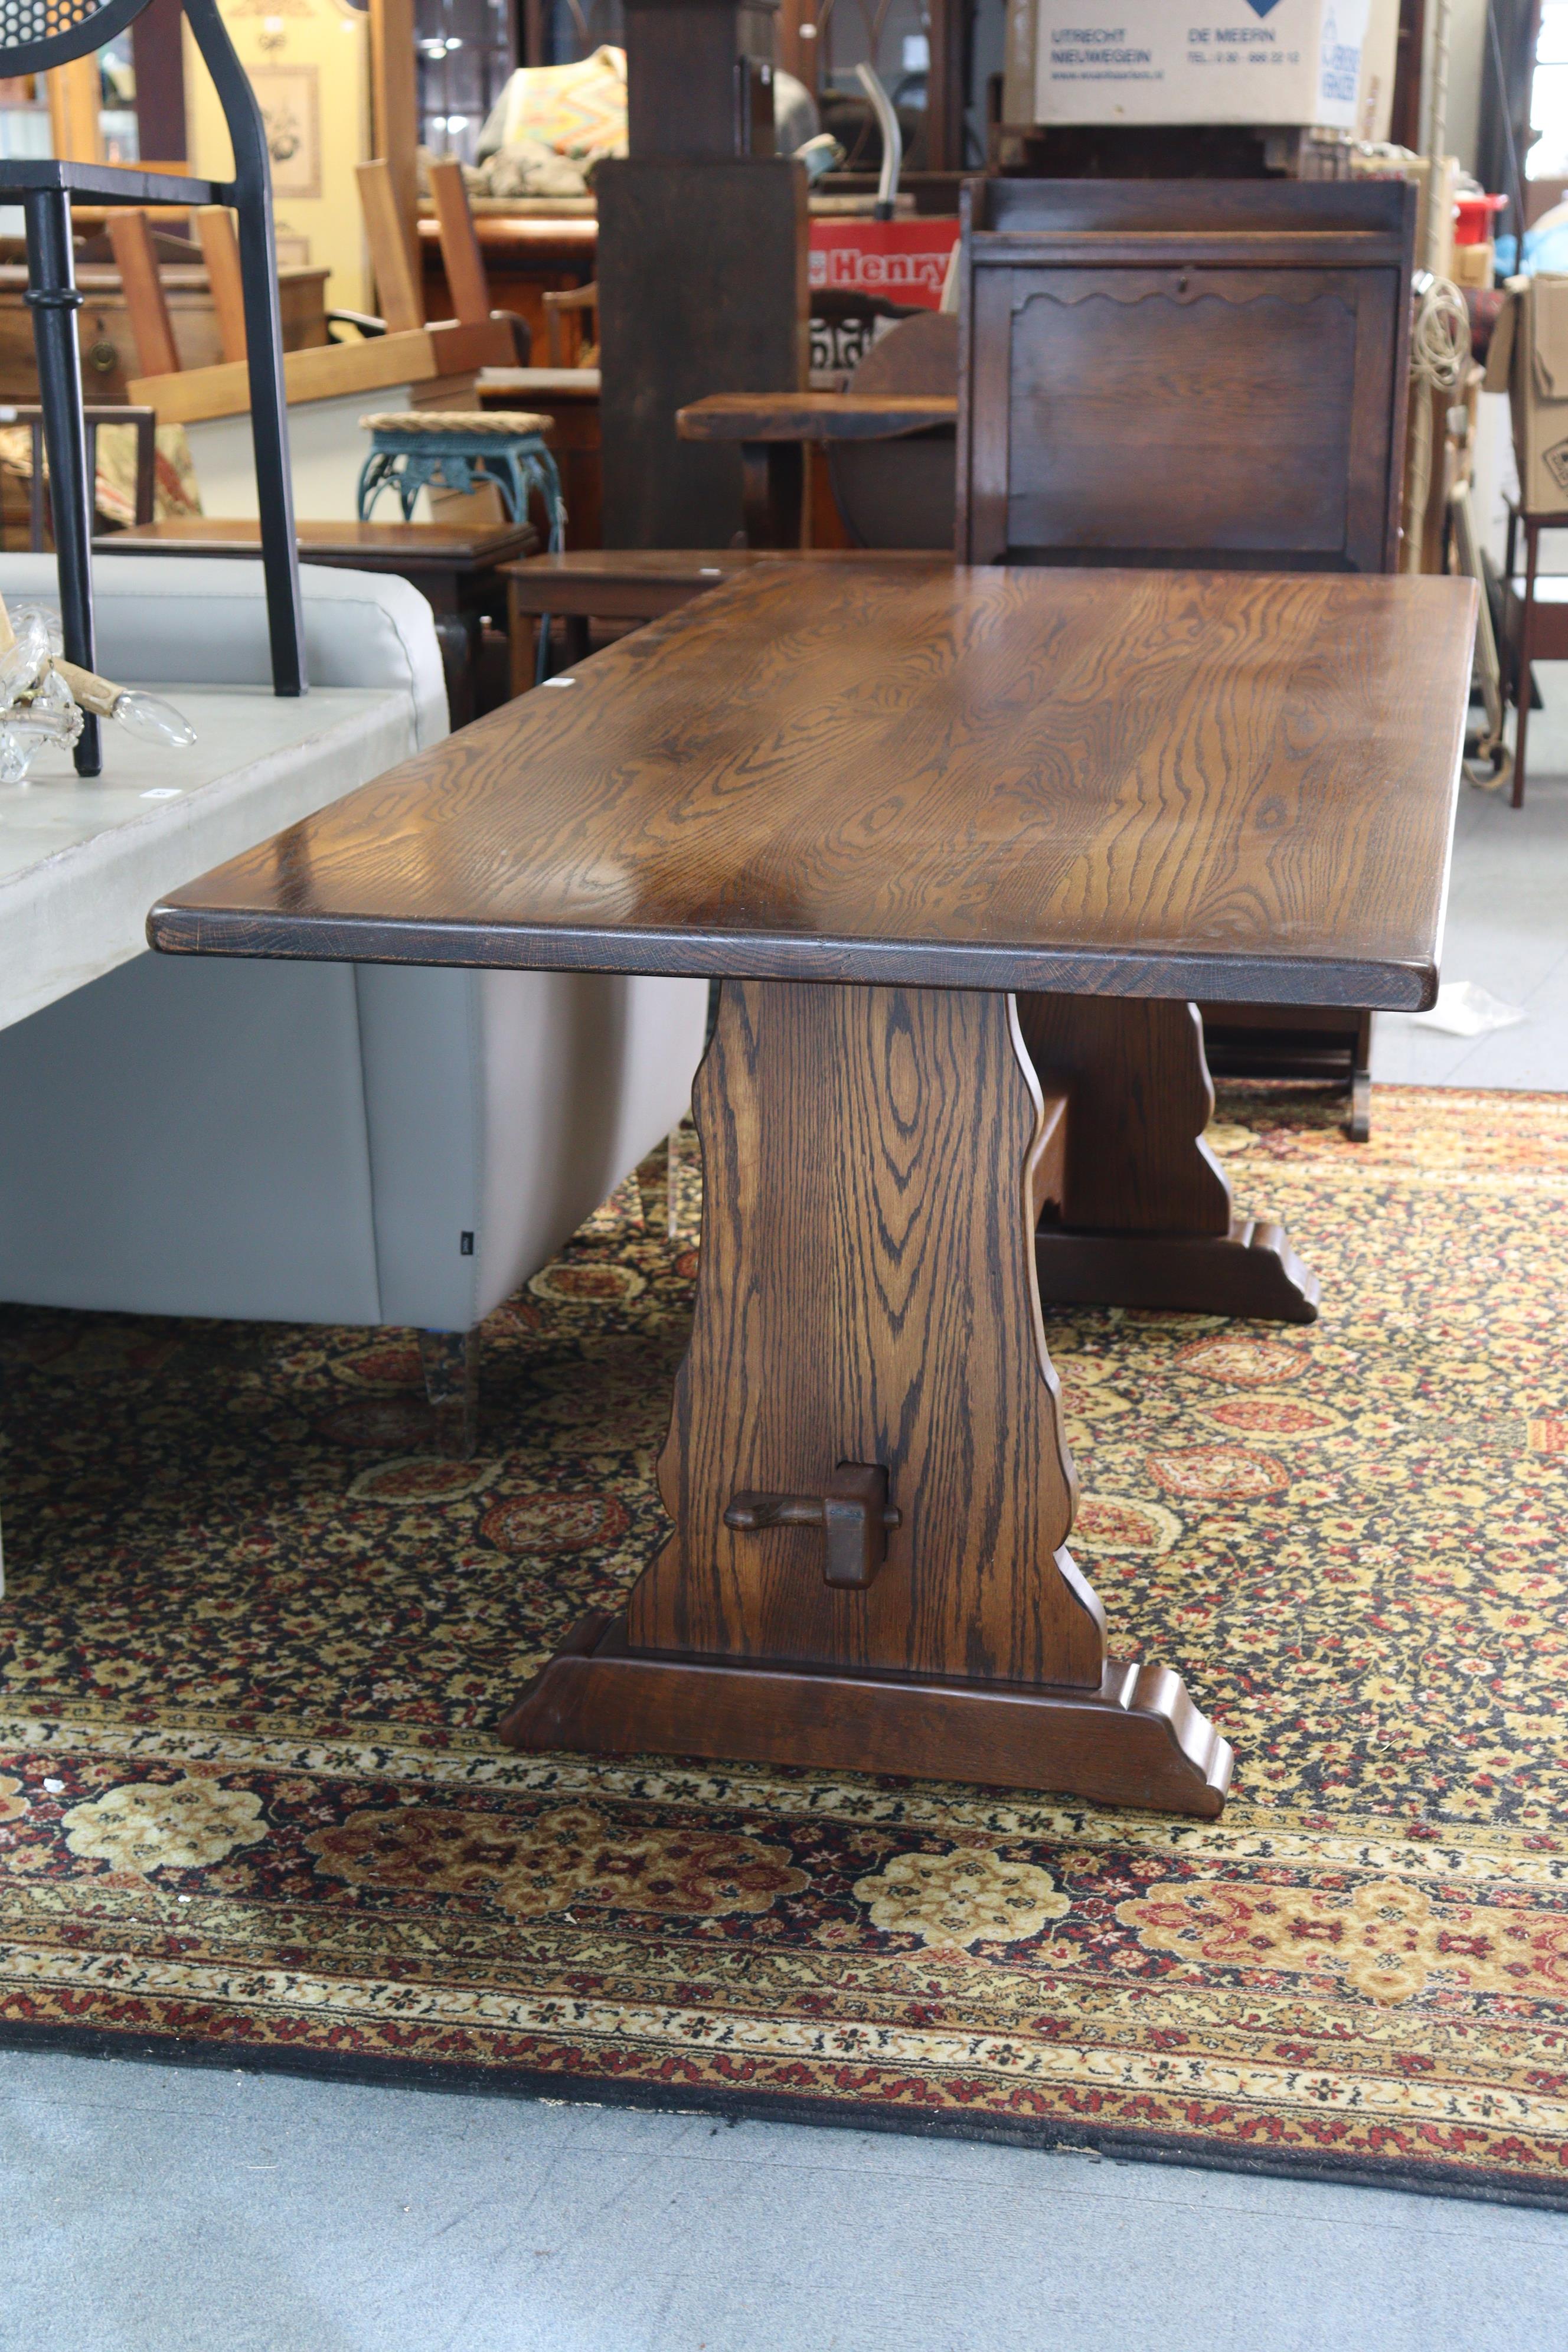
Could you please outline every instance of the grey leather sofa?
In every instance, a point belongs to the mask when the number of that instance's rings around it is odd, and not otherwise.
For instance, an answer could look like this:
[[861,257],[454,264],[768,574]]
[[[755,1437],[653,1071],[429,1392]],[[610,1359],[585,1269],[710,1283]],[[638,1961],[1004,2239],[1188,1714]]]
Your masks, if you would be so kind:
[[[0,1034],[0,1298],[50,1306],[185,1316],[415,1327],[423,1335],[427,1375],[453,1450],[471,1444],[478,1354],[470,1336],[485,1315],[551,1258],[572,1232],[683,1117],[704,1036],[706,983],[666,979],[184,960],[147,954]],[[98,567],[100,667],[123,684],[185,684],[263,683],[269,674],[258,564],[158,557]],[[409,695],[411,749],[447,731],[441,664],[429,607],[405,583],[382,576],[306,570],[301,577],[312,683],[395,687]],[[0,555],[0,590],[10,602],[49,593],[49,559]]]

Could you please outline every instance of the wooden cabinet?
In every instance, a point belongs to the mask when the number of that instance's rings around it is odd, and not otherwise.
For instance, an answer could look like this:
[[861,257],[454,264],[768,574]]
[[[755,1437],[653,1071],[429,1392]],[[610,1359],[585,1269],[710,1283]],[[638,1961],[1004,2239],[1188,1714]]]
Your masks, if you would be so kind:
[[[76,277],[86,299],[78,314],[85,395],[89,404],[118,404],[129,399],[128,384],[141,373],[118,270],[109,265],[79,265]],[[205,270],[199,266],[165,265],[161,272],[182,369],[217,364],[226,357]],[[23,299],[28,278],[24,261],[0,263],[0,399],[31,403],[39,398],[31,317]],[[289,351],[326,344],[325,268],[299,267],[279,271],[283,344]]]

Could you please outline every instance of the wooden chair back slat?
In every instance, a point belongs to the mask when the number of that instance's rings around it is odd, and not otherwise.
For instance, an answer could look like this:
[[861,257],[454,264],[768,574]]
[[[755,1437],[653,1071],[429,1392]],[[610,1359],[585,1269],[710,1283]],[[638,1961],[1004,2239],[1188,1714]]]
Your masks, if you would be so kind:
[[491,310],[488,276],[473,220],[460,163],[451,159],[431,163],[429,176],[444,268],[457,320],[462,324],[483,324],[490,318]]
[[181,366],[148,217],[142,210],[111,210],[108,215],[107,232],[119,272],[142,378],[178,373]]
[[247,349],[239,252],[233,217],[226,206],[199,207],[195,216],[225,362],[244,362]]
[[962,275],[957,548],[961,560],[1385,571],[1397,561],[1415,191],[1401,182],[1237,184],[993,181],[966,189]]
[[384,159],[359,163],[356,172],[366,235],[380,309],[388,333],[415,331],[426,325],[424,305],[414,258],[409,249],[391,168]]

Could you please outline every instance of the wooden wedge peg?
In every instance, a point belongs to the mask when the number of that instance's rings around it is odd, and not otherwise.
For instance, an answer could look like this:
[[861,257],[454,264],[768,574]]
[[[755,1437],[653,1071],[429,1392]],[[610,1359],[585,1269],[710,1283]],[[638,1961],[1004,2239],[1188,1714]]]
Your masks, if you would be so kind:
[[868,1590],[887,1558],[887,1533],[901,1525],[900,1512],[888,1503],[888,1475],[884,1466],[847,1463],[838,1465],[821,1495],[784,1495],[745,1492],[736,1494],[723,1515],[726,1527],[743,1532],[781,1526],[821,1527],[826,1534],[824,1577],[830,1587],[851,1590]]

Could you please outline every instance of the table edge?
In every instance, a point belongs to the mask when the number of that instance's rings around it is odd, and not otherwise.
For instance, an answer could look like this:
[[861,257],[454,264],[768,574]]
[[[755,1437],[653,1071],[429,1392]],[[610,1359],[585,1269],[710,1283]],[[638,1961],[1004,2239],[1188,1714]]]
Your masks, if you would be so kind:
[[693,932],[678,929],[437,922],[384,917],[288,918],[267,910],[186,906],[176,897],[156,902],[146,919],[148,942],[156,952],[509,970],[552,970],[699,978],[740,977],[818,982],[1418,1011],[1436,1002],[1436,953],[1417,962],[1390,959],[1196,954],[1170,950],[1102,950],[991,942],[981,944],[768,933]]

